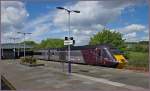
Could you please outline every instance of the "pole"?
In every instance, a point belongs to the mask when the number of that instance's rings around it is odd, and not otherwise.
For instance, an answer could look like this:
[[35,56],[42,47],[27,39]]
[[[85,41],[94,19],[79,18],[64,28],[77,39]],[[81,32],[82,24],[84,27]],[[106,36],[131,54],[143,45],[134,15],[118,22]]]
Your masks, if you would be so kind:
[[[68,72],[70,75],[71,71],[71,65],[70,52],[70,43],[68,46]],[[68,40],[70,40],[70,11],[68,11],[68,29],[69,27],[68,32]]]
[[24,35],[24,59],[26,55],[25,54],[25,32]]
[[3,58],[3,48],[1,46],[1,56],[2,54],[1,58]]
[[1,50],[2,46],[1,41],[1,28],[0,31],[0,62],[1,60]]
[[18,57],[16,58],[19,58],[19,42],[18,45]]
[[[149,54],[150,52],[150,36],[149,37],[148,43],[149,41],[148,45],[149,43]],[[150,1],[148,0],[149,5],[148,3],[149,7],[149,15],[150,13]],[[150,24],[149,22],[149,35],[150,35]],[[150,60],[150,57],[149,55],[149,59]],[[149,63],[150,63],[150,61],[149,60]],[[150,71],[150,66],[149,69]],[[150,17],[149,20],[150,21]],[[150,85],[149,84],[149,86],[150,86]]]
[[24,59],[26,55],[25,52],[26,48],[25,41],[25,35],[28,34],[32,34],[32,33],[20,32],[16,32],[24,35]]
[[[67,11],[68,15],[68,41],[70,41],[70,14],[71,12],[80,13],[80,11],[74,10],[69,10],[65,8],[61,7],[55,7],[58,9]],[[71,59],[70,54],[71,56],[70,52],[70,48],[71,50],[70,45],[69,43],[68,45],[68,72],[70,75],[71,71]]]
[[15,37],[14,39],[14,62],[15,60]]

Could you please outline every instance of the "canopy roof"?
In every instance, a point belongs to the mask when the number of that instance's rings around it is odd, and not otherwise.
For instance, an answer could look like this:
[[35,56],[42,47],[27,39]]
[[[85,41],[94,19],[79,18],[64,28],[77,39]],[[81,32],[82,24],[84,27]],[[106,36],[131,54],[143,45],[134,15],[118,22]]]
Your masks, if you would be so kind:
[[[2,49],[13,49],[15,45],[15,48],[24,48],[24,44],[16,43],[17,44],[11,43],[6,43],[2,44]],[[31,49],[29,48],[34,48],[32,46],[26,45],[25,47]]]

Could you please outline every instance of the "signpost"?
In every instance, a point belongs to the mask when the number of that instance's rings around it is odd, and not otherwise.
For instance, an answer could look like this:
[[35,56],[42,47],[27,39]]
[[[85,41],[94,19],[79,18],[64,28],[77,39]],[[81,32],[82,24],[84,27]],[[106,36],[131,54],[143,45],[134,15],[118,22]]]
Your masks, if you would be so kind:
[[73,40],[65,40],[64,43],[64,45],[73,45]]

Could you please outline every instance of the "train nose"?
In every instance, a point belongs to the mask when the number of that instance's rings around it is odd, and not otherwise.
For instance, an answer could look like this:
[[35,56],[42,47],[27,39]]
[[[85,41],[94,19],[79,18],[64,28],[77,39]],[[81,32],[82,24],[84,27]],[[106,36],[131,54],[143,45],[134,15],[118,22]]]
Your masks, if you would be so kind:
[[122,68],[127,64],[127,60],[122,56],[124,55],[114,55],[116,59],[116,61],[120,64],[118,64],[117,68]]

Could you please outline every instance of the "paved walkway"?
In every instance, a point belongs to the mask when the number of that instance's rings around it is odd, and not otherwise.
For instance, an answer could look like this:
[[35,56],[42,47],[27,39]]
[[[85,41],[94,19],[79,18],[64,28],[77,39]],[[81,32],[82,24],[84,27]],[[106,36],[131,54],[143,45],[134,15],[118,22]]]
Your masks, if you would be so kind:
[[[149,74],[144,73],[136,72],[130,70],[120,69],[109,68],[97,66],[85,65],[72,64],[72,73],[75,73],[84,75],[93,77],[97,78],[101,78],[106,79],[110,81],[121,83],[134,86],[139,87],[145,88],[149,88]],[[61,63],[49,61],[38,61],[44,63],[45,63],[47,67],[53,68],[62,71],[63,67],[63,64]],[[67,71],[67,65],[69,64],[65,63],[64,65],[64,69],[66,73]]]
[[[146,89],[139,87],[136,88],[132,87],[125,87],[127,86],[123,84],[118,82],[114,82],[109,80],[105,80],[101,78],[97,79],[99,78],[91,77],[91,76],[78,73],[79,71],[76,70],[79,65],[74,65],[74,68],[75,69],[73,74],[72,75],[68,75],[66,72],[66,69],[64,69],[65,72],[62,72],[62,68],[61,70],[62,64],[54,62],[39,61],[46,64],[45,66],[33,67],[29,67],[19,64],[18,61],[9,60],[5,60],[0,62],[1,71],[1,75],[3,75],[17,90],[26,89],[24,90],[30,89],[34,89],[38,90],[42,89],[47,90],[85,90],[98,90],[107,91],[129,90],[127,91],[134,90],[141,90]],[[79,67],[82,69],[85,67],[89,67],[87,66],[83,66],[83,68]],[[65,66],[66,68],[66,63]],[[83,73],[83,70],[82,71]]]

